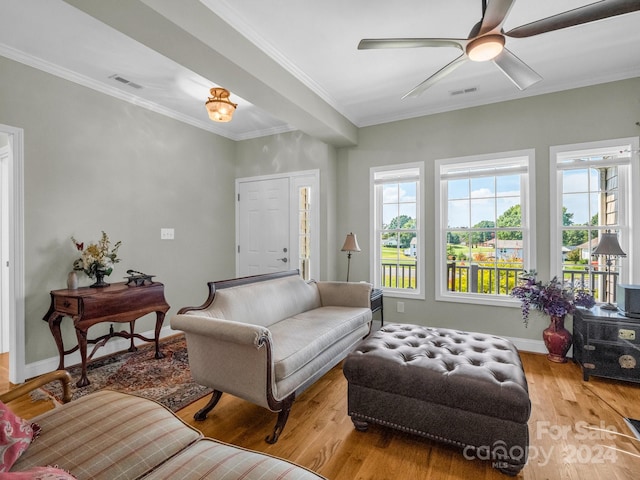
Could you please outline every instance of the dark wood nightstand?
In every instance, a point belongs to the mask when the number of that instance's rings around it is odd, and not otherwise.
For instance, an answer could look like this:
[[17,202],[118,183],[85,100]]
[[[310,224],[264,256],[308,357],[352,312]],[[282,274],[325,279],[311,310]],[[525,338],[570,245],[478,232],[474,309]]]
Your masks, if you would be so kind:
[[617,312],[595,307],[589,310],[579,309],[574,313],[573,333],[574,349],[573,353],[575,361],[581,365],[583,373],[583,378],[586,382],[591,375],[635,382],[640,382],[640,321],[622,315]]
[[380,310],[381,326],[385,325],[384,324],[383,311],[383,290],[374,288],[371,292],[371,309],[373,314],[374,313]]

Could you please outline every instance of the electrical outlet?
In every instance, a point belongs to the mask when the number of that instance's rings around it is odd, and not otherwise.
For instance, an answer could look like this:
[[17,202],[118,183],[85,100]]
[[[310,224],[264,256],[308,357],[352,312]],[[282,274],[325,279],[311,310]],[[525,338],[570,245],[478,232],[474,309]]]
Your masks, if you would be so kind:
[[173,240],[174,238],[174,229],[172,228],[161,228],[161,237],[159,237],[163,240]]
[[400,313],[404,313],[404,302],[397,302],[397,312]]

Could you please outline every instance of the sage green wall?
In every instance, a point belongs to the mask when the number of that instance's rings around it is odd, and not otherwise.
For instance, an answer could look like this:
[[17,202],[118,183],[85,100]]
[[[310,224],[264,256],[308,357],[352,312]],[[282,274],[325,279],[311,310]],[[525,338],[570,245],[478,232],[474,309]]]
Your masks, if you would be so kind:
[[[371,167],[421,161],[425,161],[425,182],[426,256],[425,301],[385,298],[385,320],[464,329],[539,340],[549,321],[533,314],[528,329],[521,324],[519,309],[435,301],[434,283],[435,277],[433,252],[435,248],[434,163],[436,159],[534,148],[536,157],[535,169],[537,266],[541,278],[549,277],[549,146],[635,136],[640,135],[640,129],[635,123],[640,120],[640,77],[629,80],[434,115],[360,129],[357,147],[340,149],[338,154],[339,204],[349,207],[339,210],[338,230],[352,230],[357,233],[362,252],[352,257],[351,278],[355,280],[370,280],[369,261],[369,172]],[[405,313],[396,313],[396,300],[405,302]],[[345,266],[339,262],[340,276]]]
[[251,177],[318,169],[320,173],[320,253],[321,257],[320,274],[317,280],[336,279],[336,257],[346,234],[336,230],[336,211],[337,189],[336,175],[337,169],[337,154],[335,148],[321,141],[300,132],[292,132],[238,142],[236,153],[236,178]]
[[[548,276],[549,236],[549,146],[639,135],[640,78],[359,129],[359,146],[337,149],[300,132],[234,142],[1,57],[0,123],[24,129],[25,153],[26,363],[56,356],[55,345],[43,317],[49,307],[49,290],[65,287],[65,278],[76,255],[69,238],[73,235],[86,242],[97,240],[103,229],[115,240],[123,240],[119,263],[109,280],[118,281],[129,267],[154,274],[166,285],[166,297],[172,307],[169,316],[182,306],[201,304],[206,295],[205,283],[214,278],[231,278],[235,273],[235,178],[320,169],[321,223],[321,279],[340,279],[346,276],[346,257],[339,251],[346,232],[355,232],[363,251],[352,256],[350,280],[369,280],[369,168],[424,160],[426,225],[434,225],[434,159],[534,148],[536,152],[537,268],[543,278]],[[436,302],[434,296],[434,257],[426,255],[426,300],[405,300],[405,314],[396,313],[396,298],[385,298],[385,320],[445,326],[538,340],[547,321],[533,316],[528,330],[521,325],[518,309]],[[177,229],[174,241],[160,241],[158,232],[163,226]],[[426,252],[434,251],[433,228],[427,227]],[[152,329],[153,318],[141,320],[138,331]],[[65,338],[75,341],[68,321],[64,329]]]
[[[25,321],[26,363],[57,356],[57,351],[48,327],[42,319],[49,306],[49,290],[66,288],[66,276],[77,254],[70,240],[71,234],[86,243],[99,240],[101,230],[107,231],[113,241],[122,240],[119,256],[123,258],[107,281],[119,282],[130,268],[156,275],[156,280],[163,282],[168,303],[172,306],[167,319],[182,306],[201,304],[207,297],[206,282],[215,278],[226,278],[234,274],[234,214],[235,142],[146,110],[10,60],[0,56],[0,123],[24,129],[24,156],[26,317]],[[175,227],[175,241],[160,240],[160,227]],[[154,317],[147,316],[135,327],[138,332],[152,329]],[[63,323],[65,338],[76,341],[70,321]],[[83,275],[82,285],[90,281]]]

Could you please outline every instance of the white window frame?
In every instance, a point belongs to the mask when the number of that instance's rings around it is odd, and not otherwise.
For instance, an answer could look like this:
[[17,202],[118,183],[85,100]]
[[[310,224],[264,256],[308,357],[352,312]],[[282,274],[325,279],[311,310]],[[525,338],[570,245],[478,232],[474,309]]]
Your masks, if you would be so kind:
[[[640,194],[637,190],[640,180],[639,137],[624,138],[556,146],[550,147],[550,216],[551,220],[550,228],[550,273],[560,278],[562,274],[562,239],[561,235],[562,215],[562,171],[568,167],[559,163],[568,159],[588,154],[594,155],[611,153],[621,158],[606,162],[598,162],[604,165],[618,164],[622,168],[618,168],[618,224],[616,228],[619,233],[618,239],[621,247],[628,256],[621,261],[619,283],[638,283],[640,279],[640,249],[636,246],[640,240],[638,232],[634,235],[633,229],[640,225],[640,209],[638,205]],[[579,166],[589,166],[588,162]]]
[[[425,268],[426,258],[424,244],[425,246],[424,210],[423,205],[424,197],[424,162],[416,162],[396,165],[370,168],[370,248],[373,253],[371,257],[370,270],[374,287],[383,289],[385,296],[412,299],[425,299]],[[379,232],[382,222],[382,198],[379,193],[381,182],[375,179],[379,174],[406,171],[418,169],[418,186],[416,190],[417,196],[416,203],[417,243],[418,261],[416,267],[417,282],[416,289],[405,289],[382,287],[380,266],[381,262],[380,253],[381,249]],[[395,180],[384,183],[391,183],[403,182],[404,178],[399,177]]]
[[434,178],[435,204],[435,293],[436,301],[441,301],[499,306],[520,307],[520,301],[507,295],[456,292],[448,291],[446,274],[447,264],[447,243],[445,237],[448,201],[447,183],[444,172],[452,166],[463,167],[467,164],[471,168],[476,168],[484,164],[493,166],[509,164],[511,160],[518,159],[522,164],[523,173],[520,186],[523,239],[523,255],[524,269],[528,270],[536,266],[535,204],[535,149],[522,150],[435,160]]

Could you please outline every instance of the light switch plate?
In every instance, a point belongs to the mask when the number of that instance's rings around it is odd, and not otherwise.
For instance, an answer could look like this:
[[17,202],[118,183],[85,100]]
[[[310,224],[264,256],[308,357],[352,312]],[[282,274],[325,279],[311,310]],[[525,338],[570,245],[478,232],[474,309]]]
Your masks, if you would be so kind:
[[170,240],[174,239],[174,229],[172,228],[161,228],[161,237],[159,237],[163,240]]

